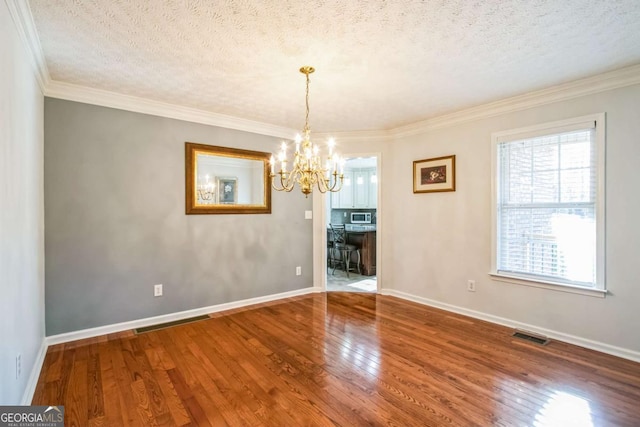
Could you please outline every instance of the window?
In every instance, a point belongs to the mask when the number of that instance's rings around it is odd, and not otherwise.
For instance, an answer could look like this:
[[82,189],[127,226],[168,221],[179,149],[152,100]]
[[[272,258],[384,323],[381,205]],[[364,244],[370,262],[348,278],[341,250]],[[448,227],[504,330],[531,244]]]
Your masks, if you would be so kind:
[[559,287],[604,291],[604,113],[528,128],[492,134],[494,179],[493,192],[493,275],[529,282],[544,284],[548,287]]

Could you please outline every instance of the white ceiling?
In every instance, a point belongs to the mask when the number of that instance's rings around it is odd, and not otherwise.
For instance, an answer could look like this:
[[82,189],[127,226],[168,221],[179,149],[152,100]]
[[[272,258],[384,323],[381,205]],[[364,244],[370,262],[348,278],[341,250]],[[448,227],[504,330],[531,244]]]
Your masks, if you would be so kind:
[[109,91],[294,129],[304,125],[304,76],[297,71],[303,65],[314,65],[318,71],[311,75],[310,124],[313,131],[387,130],[466,108],[640,63],[640,0],[496,0],[492,1],[450,0],[399,1],[367,0],[228,0],[224,1],[168,0],[28,0],[51,80]]

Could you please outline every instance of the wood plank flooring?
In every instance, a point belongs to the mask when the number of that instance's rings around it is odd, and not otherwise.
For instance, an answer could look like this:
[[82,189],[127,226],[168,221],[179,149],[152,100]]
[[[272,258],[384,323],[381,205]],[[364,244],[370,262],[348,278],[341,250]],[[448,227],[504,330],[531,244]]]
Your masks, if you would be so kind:
[[33,401],[37,405],[65,405],[65,426],[133,426],[144,425],[183,426],[349,426],[372,425],[407,426],[640,426],[640,364],[559,342],[541,346],[511,337],[510,329],[387,296],[352,293],[323,293],[303,296],[212,315],[210,319],[138,335],[124,333],[49,347]]

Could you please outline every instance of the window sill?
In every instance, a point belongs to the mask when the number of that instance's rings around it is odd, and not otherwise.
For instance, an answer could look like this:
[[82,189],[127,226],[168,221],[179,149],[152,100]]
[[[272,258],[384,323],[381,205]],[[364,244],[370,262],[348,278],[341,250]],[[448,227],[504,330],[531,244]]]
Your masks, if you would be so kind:
[[598,289],[578,286],[554,282],[538,280],[512,275],[494,272],[490,272],[489,274],[494,280],[502,282],[552,290],[595,297],[604,298],[606,297],[607,291],[602,289]]

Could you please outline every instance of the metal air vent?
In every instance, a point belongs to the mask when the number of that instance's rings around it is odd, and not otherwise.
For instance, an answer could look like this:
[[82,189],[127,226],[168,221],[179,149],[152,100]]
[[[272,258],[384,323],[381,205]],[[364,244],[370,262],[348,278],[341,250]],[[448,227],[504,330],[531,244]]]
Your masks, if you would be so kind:
[[535,343],[541,345],[546,345],[551,341],[547,337],[526,331],[520,330],[516,330],[512,335],[512,336]]

